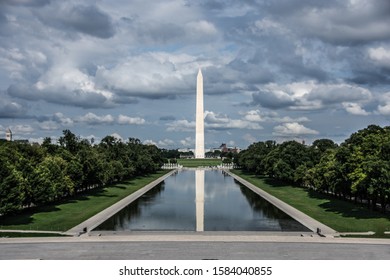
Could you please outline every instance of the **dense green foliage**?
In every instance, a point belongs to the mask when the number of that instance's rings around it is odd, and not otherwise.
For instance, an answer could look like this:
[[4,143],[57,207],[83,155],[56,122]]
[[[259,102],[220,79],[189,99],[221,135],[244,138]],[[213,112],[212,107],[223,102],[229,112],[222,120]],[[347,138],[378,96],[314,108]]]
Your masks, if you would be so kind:
[[264,175],[301,186],[311,188],[320,192],[329,193],[347,199],[363,202],[375,210],[379,203],[383,212],[390,203],[390,127],[382,127],[371,125],[366,128],[354,133],[339,146],[329,139],[315,140],[311,146],[306,146],[295,141],[290,141],[279,144],[272,141],[254,143],[240,153],[236,159],[237,163],[246,171],[258,175]]
[[137,139],[131,138],[125,143],[111,136],[107,136],[97,145],[92,145],[89,141],[80,139],[68,130],[64,130],[63,135],[59,140],[59,145],[52,144],[50,138],[46,138],[41,145],[30,145],[25,143],[7,142],[0,142],[0,215],[7,215],[28,207],[43,205],[61,200],[92,188],[98,188],[108,184],[132,178],[137,175],[153,173],[159,169],[163,162],[160,150],[156,146],[144,145]]

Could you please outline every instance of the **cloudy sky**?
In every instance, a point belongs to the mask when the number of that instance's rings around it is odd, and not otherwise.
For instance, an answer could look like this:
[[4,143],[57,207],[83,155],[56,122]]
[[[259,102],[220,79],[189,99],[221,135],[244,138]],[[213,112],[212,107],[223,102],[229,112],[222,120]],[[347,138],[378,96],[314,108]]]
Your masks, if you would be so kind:
[[0,138],[4,138],[6,128],[11,128],[15,138],[41,142],[44,137],[58,138],[64,129],[69,129],[82,138],[94,138],[96,142],[108,134],[125,139],[132,137],[138,138],[144,143],[154,143],[161,148],[190,148],[194,147],[196,75],[200,67],[204,75],[205,109],[205,136],[206,148],[218,147],[222,142],[243,148],[254,142],[272,139],[279,142],[294,139],[311,143],[314,139],[329,138],[340,143],[353,132],[370,124],[388,125],[390,117],[390,0],[240,0],[162,0],[92,0],[88,1],[30,0],[0,0]]

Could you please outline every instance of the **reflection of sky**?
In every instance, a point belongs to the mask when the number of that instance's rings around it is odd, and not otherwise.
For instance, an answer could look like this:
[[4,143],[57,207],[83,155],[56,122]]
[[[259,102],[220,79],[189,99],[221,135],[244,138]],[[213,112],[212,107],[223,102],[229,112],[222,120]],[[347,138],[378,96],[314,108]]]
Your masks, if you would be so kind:
[[[303,230],[298,223],[248,189],[237,184],[232,177],[223,175],[221,171],[204,171],[204,231],[243,231],[266,230],[270,231],[293,230]],[[176,175],[168,177],[161,186],[156,187],[97,228],[99,230],[180,230],[194,231],[196,227],[196,205],[195,174],[194,170],[182,170]]]

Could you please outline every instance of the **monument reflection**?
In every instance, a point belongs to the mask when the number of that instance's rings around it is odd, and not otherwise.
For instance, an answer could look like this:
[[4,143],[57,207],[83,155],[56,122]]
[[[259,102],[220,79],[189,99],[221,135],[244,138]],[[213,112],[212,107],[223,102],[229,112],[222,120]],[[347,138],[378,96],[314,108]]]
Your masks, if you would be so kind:
[[196,232],[200,232],[204,231],[204,202],[205,180],[205,170],[203,169],[197,169],[195,172],[196,197],[195,202],[196,200]]

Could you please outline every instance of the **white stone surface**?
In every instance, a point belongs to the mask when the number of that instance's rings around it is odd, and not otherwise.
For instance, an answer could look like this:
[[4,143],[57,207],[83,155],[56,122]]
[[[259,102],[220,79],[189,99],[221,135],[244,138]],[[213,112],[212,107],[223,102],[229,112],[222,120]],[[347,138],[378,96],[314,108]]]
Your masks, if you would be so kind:
[[203,78],[201,70],[199,69],[197,77],[196,100],[196,133],[195,138],[196,142],[195,151],[195,158],[205,158],[204,143],[204,109],[203,102],[204,104],[203,97]]

